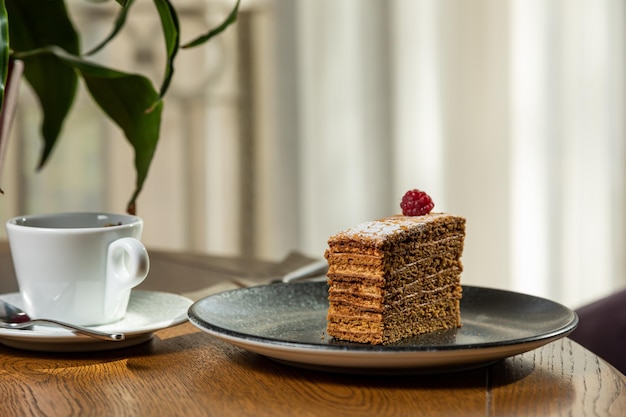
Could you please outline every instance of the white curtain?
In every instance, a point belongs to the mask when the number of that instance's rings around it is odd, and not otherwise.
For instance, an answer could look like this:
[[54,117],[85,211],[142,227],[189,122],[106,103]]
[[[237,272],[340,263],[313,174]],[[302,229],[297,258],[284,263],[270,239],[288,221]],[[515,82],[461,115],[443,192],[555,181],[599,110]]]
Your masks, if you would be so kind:
[[[159,149],[138,208],[146,221],[144,240],[151,247],[279,259],[294,249],[321,259],[329,236],[359,222],[396,213],[403,193],[410,188],[424,188],[433,198],[438,209],[467,217],[464,284],[505,288],[548,297],[575,307],[626,286],[625,245],[626,174],[625,169],[625,2],[609,0],[244,0],[238,24],[201,52],[184,52],[166,109]],[[4,218],[27,212],[71,210],[123,210],[132,187],[131,153],[114,129],[84,100],[77,107],[49,167],[40,174],[32,174],[37,153],[36,122],[27,110],[35,105],[26,93],[2,185],[6,192],[0,210]],[[185,1],[191,11],[182,17],[186,38],[230,11],[231,0]],[[146,54],[133,52],[132,45],[150,46],[155,34],[143,18],[121,36],[114,52],[100,58],[126,63]],[[154,40],[154,59],[138,63],[159,77],[161,45]],[[82,24],[95,31],[85,43],[99,39],[111,23]],[[86,20],[90,18],[88,2],[75,0]],[[145,19],[159,19],[152,10]]]
[[[274,256],[293,247],[321,257],[328,235],[358,222],[398,212],[401,195],[411,187],[423,188],[433,196],[437,209],[467,216],[464,283],[505,288],[548,297],[575,307],[626,285],[624,205],[625,201],[624,56],[625,41],[624,2],[607,0],[546,1],[542,0],[397,0],[393,1],[363,0],[279,0],[274,7],[292,12],[277,22],[279,44],[277,90],[290,103],[277,107],[277,141],[296,142],[289,157],[299,161],[269,188],[280,189],[284,199],[265,199],[266,213],[283,213],[261,219],[266,230],[257,236],[258,251],[265,256]],[[267,169],[284,169],[280,164],[268,164]]]

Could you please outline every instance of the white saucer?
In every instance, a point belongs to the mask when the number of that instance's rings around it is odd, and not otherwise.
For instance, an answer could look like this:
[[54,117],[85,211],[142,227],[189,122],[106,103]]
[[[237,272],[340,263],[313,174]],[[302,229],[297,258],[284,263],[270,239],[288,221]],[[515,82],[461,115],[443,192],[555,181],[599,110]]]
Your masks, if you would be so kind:
[[[70,331],[56,327],[46,326],[34,326],[32,330],[0,329],[0,343],[10,347],[28,350],[52,352],[77,352],[109,350],[132,346],[150,340],[153,336],[153,332],[185,322],[187,318],[187,311],[193,301],[180,295],[170,293],[140,290],[132,290],[127,313],[123,319],[114,323],[91,327],[98,330],[126,333],[126,340],[117,342],[105,341],[74,333]],[[19,292],[0,295],[1,299],[22,308],[22,300]]]

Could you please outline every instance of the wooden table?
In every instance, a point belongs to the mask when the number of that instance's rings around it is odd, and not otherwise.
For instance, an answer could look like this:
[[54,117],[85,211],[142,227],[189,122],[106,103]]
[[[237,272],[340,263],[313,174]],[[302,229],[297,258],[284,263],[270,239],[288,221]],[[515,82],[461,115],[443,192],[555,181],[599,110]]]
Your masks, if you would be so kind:
[[[569,339],[565,338],[525,354],[512,357],[487,367],[471,371],[434,375],[410,376],[358,376],[327,373],[289,367],[224,343],[186,323],[175,327],[158,331],[152,341],[132,347],[100,353],[40,353],[17,350],[0,346],[0,416],[6,416],[375,416],[626,416],[626,377],[595,355]],[[189,291],[237,278],[265,280],[304,260],[295,256],[281,266],[264,262],[151,251],[153,261],[151,275],[144,288]],[[0,245],[0,288],[4,292],[14,290],[6,246]]]

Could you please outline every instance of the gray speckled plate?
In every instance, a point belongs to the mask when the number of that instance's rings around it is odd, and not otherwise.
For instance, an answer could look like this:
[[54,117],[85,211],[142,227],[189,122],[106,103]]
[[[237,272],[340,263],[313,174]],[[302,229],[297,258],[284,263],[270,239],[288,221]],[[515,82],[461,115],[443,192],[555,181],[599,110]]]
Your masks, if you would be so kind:
[[194,303],[188,311],[190,322],[204,331],[232,344],[280,362],[302,367],[337,372],[364,373],[426,373],[465,369],[481,366],[506,357],[526,352],[565,336],[574,330],[578,322],[577,314],[560,304],[541,298],[502,290],[464,286],[461,306],[462,328],[435,332],[406,339],[391,345],[379,346],[339,341],[325,335],[327,300],[327,285],[324,281],[292,284],[275,284],[228,291],[204,298]]
[[[62,328],[47,326],[34,326],[32,330],[0,329],[0,343],[14,348],[37,351],[54,352],[68,352],[109,350],[132,346],[151,339],[154,331],[187,321],[187,310],[193,301],[180,295],[164,292],[137,290],[132,290],[126,315],[121,320],[110,324],[90,327],[97,330],[125,333],[126,337],[125,341],[105,341],[74,333]],[[21,308],[23,302],[19,293],[1,294],[0,298]]]

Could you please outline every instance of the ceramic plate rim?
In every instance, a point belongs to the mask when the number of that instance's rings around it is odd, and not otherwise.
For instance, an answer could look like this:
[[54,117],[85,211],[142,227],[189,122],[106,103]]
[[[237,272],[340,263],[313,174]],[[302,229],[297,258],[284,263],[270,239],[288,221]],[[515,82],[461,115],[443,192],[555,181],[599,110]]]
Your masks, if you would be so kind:
[[[412,366],[423,367],[491,361],[526,352],[568,335],[575,329],[578,323],[578,318],[575,312],[559,303],[540,297],[500,289],[463,285],[464,290],[469,289],[526,297],[555,305],[567,312],[567,322],[563,325],[529,337],[493,342],[434,346],[430,345],[420,346],[413,345],[397,346],[392,345],[380,346],[353,344],[345,345],[339,344],[335,345],[284,340],[244,333],[214,325],[197,313],[198,307],[223,293],[211,295],[196,301],[189,309],[189,319],[192,324],[205,332],[229,343],[279,361],[285,361],[297,366],[302,365],[310,365],[326,367],[331,370],[340,368],[388,368]],[[275,284],[231,290],[226,292],[246,291],[252,288],[258,291],[276,285],[326,285],[322,282],[310,283]],[[370,363],[367,360],[381,360],[383,361]]]

